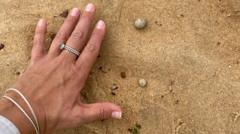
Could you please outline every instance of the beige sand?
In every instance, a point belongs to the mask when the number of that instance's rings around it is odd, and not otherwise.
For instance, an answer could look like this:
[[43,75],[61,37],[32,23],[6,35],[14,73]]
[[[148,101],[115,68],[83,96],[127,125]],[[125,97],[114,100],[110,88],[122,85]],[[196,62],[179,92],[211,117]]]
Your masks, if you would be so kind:
[[[99,59],[89,78],[86,88],[83,93],[85,101],[89,102],[102,101],[107,100],[121,105],[124,111],[124,119],[120,121],[115,121],[111,120],[85,125],[75,129],[58,132],[60,134],[128,134],[128,128],[132,128],[137,121],[142,126],[141,133],[144,134],[240,134],[240,128],[240,53],[240,4],[239,0],[91,0],[97,5],[98,9],[96,19],[104,19],[108,25],[108,33]],[[51,42],[50,35],[56,32],[58,28],[63,21],[63,18],[58,16],[63,10],[75,7],[82,8],[89,0],[0,0],[0,42],[5,44],[5,48],[0,51],[0,86],[1,92],[12,84],[18,76],[18,72],[22,72],[27,65],[30,57],[31,43],[36,22],[40,18],[46,18],[49,23],[48,45]],[[134,19],[141,17],[148,19],[148,26],[145,30],[139,31],[133,27]],[[148,86],[145,88],[139,88],[137,80],[141,78],[148,80]],[[115,96],[111,94],[111,87],[114,82],[119,86]],[[119,72],[126,72],[126,78],[122,79]]]

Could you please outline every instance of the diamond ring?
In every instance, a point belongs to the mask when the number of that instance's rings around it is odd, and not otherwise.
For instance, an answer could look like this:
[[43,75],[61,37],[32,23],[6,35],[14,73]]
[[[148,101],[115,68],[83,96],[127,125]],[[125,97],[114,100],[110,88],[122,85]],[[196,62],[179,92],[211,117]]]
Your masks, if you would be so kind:
[[77,56],[78,58],[80,56],[80,52],[71,47],[67,45],[62,43],[61,45],[60,43],[59,49],[62,50],[66,50],[71,53]]

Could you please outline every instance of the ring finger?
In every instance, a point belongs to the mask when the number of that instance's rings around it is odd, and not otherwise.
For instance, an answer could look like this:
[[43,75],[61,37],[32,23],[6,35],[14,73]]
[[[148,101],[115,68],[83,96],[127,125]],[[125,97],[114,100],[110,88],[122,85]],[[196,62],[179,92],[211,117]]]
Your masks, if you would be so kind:
[[60,50],[58,48],[61,43],[65,43],[73,31],[76,25],[79,20],[80,16],[80,12],[78,8],[73,8],[71,12],[65,20],[62,26],[58,32],[56,36],[53,41],[49,51],[49,54],[54,57],[58,56],[60,54]]
[[[91,3],[87,5],[84,12],[83,13],[80,20],[79,21],[75,29],[71,35],[69,39],[66,44],[72,48],[78,51],[81,51],[84,47],[87,41],[87,36],[88,36],[91,25],[91,24],[95,10],[95,6]],[[76,55],[72,54],[68,54],[70,53],[67,51],[63,51],[62,54],[65,58],[65,55],[67,58],[68,56],[71,61],[75,61],[76,59]]]

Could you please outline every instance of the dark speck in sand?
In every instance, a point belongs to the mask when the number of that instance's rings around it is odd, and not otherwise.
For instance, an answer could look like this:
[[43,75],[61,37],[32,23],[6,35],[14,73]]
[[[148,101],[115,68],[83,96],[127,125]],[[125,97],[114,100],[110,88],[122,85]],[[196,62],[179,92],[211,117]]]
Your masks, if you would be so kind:
[[16,75],[20,75],[21,74],[18,70],[16,73]]
[[114,97],[116,94],[113,90],[111,93]]
[[51,40],[53,41],[56,36],[56,33],[51,33],[50,36]]
[[4,44],[0,43],[0,50],[4,48],[6,46]]
[[59,16],[64,17],[62,18],[66,18],[68,16],[69,10],[67,9],[63,11]]
[[121,78],[125,79],[126,77],[126,72],[121,72],[120,74]]
[[140,134],[140,130],[142,127],[140,124],[136,123],[134,127],[128,129],[128,131],[132,134]]

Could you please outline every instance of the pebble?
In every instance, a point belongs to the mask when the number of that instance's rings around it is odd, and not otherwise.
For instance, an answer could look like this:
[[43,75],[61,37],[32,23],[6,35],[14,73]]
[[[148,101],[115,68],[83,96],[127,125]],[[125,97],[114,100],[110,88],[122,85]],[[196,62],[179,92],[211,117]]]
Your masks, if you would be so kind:
[[126,72],[122,72],[120,73],[121,77],[121,78],[125,79],[126,77]]
[[147,23],[146,19],[139,18],[135,20],[135,28],[140,29],[144,29],[146,27]]
[[111,93],[114,97],[116,94],[113,90]]
[[16,75],[20,75],[22,73],[18,71],[17,70]]
[[68,16],[69,12],[69,10],[67,9],[63,11],[59,16],[64,17],[62,18],[66,18]]
[[180,14],[180,17],[186,17],[182,14]]
[[113,84],[111,88],[111,90],[117,90],[118,88],[119,87],[115,84]]
[[111,88],[111,94],[115,96],[116,94],[116,92],[115,92],[118,88],[119,87],[115,84],[113,84]]
[[102,66],[101,65],[98,69],[103,73],[107,73],[108,72],[104,70]]
[[142,87],[146,87],[147,85],[147,81],[144,79],[140,79],[139,82],[139,86]]
[[0,50],[4,48],[5,47],[4,44],[0,43]]

